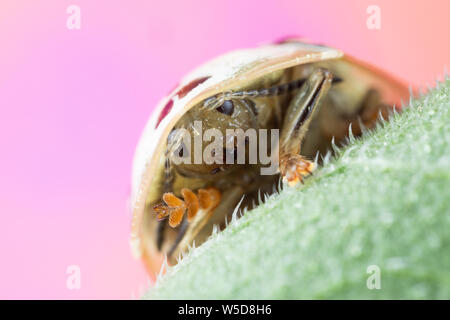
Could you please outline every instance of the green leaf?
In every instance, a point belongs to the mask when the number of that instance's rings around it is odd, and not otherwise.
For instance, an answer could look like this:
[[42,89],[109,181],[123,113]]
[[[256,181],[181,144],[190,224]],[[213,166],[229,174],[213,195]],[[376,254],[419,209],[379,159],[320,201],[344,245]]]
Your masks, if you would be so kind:
[[[302,186],[284,189],[280,194],[272,195],[266,202],[231,224],[226,230],[213,236],[203,245],[194,249],[176,266],[171,268],[144,297],[151,299],[362,299],[450,299],[450,81],[447,77],[444,83],[440,83],[426,95],[412,101],[402,114],[396,114],[376,130],[365,134],[362,138],[354,139]],[[368,290],[366,283],[368,277],[367,268],[374,264],[380,268],[381,289]]]

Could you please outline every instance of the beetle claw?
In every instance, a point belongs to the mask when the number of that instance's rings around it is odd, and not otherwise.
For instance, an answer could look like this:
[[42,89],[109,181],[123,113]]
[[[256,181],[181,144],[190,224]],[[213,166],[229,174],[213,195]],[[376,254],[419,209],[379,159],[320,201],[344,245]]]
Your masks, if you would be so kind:
[[164,193],[163,197],[163,202],[158,203],[153,206],[153,210],[156,212],[158,220],[162,220],[168,217],[169,219],[169,225],[172,227],[177,227],[181,222],[187,210],[187,216],[188,222],[191,222],[194,218],[199,210],[211,211],[220,203],[220,191],[215,188],[199,189],[198,192],[198,196],[191,190],[187,188],[183,188],[181,191],[184,201],[177,197],[172,193]]
[[165,204],[161,202],[153,206],[154,211],[157,213],[157,219],[162,220],[169,217],[169,224],[171,227],[175,227],[179,225],[183,218],[186,207],[185,202],[177,197],[172,193],[165,193],[163,196],[163,200]]
[[162,203],[158,203],[153,206],[154,211],[157,213],[157,218],[159,221],[164,219],[165,218],[170,214],[171,210],[169,207]]
[[315,168],[315,163],[307,160],[300,155],[296,154],[287,154],[289,155],[282,156],[280,160],[280,172],[283,178],[283,181],[287,182],[291,186],[295,186],[299,182],[303,183],[303,177],[311,174]]

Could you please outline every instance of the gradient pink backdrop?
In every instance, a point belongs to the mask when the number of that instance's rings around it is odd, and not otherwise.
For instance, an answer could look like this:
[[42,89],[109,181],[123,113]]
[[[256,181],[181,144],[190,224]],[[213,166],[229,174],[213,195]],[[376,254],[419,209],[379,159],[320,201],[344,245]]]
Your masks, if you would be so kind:
[[[130,218],[128,207],[131,164],[134,148],[148,116],[156,102],[171,89],[181,76],[200,63],[230,49],[251,46],[287,35],[299,35],[340,48],[353,55],[375,64],[416,85],[433,84],[449,63],[450,1],[379,1],[375,0],[335,1],[185,1],[39,0],[2,0],[0,4],[0,198],[1,221],[0,228],[0,298],[130,298],[148,285],[142,265],[131,257],[128,245]],[[381,7],[381,30],[368,30],[366,26],[366,7],[372,3]],[[81,266],[81,290],[66,289],[66,267],[72,264]],[[66,9],[71,3],[81,6],[81,30],[68,30]]]

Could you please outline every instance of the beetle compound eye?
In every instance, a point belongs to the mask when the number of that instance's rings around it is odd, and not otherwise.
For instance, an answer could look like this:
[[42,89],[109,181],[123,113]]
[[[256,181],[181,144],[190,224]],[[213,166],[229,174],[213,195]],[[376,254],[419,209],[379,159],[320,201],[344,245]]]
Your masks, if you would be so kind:
[[233,114],[234,110],[234,103],[230,100],[225,100],[222,105],[215,109],[219,112],[230,116]]
[[175,154],[176,154],[181,158],[185,157],[189,157],[189,150],[188,152],[187,148],[183,142],[181,142],[180,146],[178,148],[175,152]]

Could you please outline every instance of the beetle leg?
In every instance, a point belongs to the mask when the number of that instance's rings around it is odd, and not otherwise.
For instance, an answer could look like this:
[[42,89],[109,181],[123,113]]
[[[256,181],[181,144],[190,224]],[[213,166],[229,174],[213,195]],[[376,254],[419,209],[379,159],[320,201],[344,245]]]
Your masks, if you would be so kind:
[[355,127],[353,134],[356,135],[360,135],[362,130],[361,128],[361,124],[368,129],[372,129],[375,125],[379,118],[380,112],[384,119],[386,119],[389,117],[389,113],[394,109],[388,105],[383,103],[381,95],[377,90],[373,89],[369,89],[366,94],[365,98],[364,98],[358,113],[356,117],[360,119],[360,121],[353,121],[351,125]]
[[[153,209],[156,214],[159,221],[168,218],[169,226],[173,228],[177,227],[181,224],[176,239],[167,255],[173,264],[173,255],[174,251],[184,250],[187,244],[191,242],[210,218],[214,210],[220,202],[221,194],[219,190],[215,188],[198,189],[198,196],[190,189],[184,188],[180,191],[184,199],[183,201],[170,192],[163,195],[163,202],[153,205]],[[187,219],[183,219],[187,210]],[[160,225],[165,225],[165,223],[160,223]]]
[[162,220],[168,217],[169,219],[169,225],[172,227],[177,227],[181,222],[187,210],[187,216],[188,222],[192,222],[199,210],[208,211],[208,212],[214,209],[220,201],[220,193],[216,188],[200,189],[198,191],[198,197],[194,192],[184,187],[181,191],[184,201],[177,197],[172,193],[164,193],[163,198],[164,203],[158,203],[153,206],[154,211],[157,213],[157,219]]
[[[239,185],[227,191],[222,195],[218,189],[214,188],[207,188],[198,190],[199,209],[183,231],[176,240],[168,254],[169,259],[173,261],[180,253],[186,250],[187,246],[191,244],[194,239],[201,233],[200,237],[201,239],[204,235],[203,229],[212,228],[214,224],[223,224],[223,217],[231,208],[235,207],[244,193],[243,189]],[[206,232],[209,236],[211,233],[211,229]]]
[[153,206],[154,211],[157,213],[157,219],[160,220],[164,219],[169,216],[169,224],[171,227],[175,227],[179,225],[183,217],[186,210],[186,206],[185,202],[177,197],[172,193],[164,193],[163,198],[165,204],[159,203]]
[[350,125],[353,136],[361,136],[363,129],[373,129],[379,118],[380,112],[384,119],[389,118],[389,113],[393,111],[392,107],[384,103],[381,94],[376,90],[372,88],[367,90],[366,94],[360,103],[355,107],[356,111],[350,114],[343,113],[334,105],[335,101],[331,101],[331,103],[326,106],[327,108],[326,112],[321,113],[320,120],[319,119],[321,133],[324,141],[331,141],[333,137],[338,144],[348,135]]
[[188,222],[186,226],[180,232],[168,253],[169,260],[174,260],[180,252],[184,251],[186,247],[190,244],[207,222],[212,215],[214,211],[221,201],[221,194],[218,189],[214,188],[198,189],[198,196],[189,189],[184,188],[181,192],[187,203],[187,207],[191,210],[188,214],[187,218]]
[[302,177],[311,173],[315,166],[314,163],[309,161],[300,155],[301,144],[305,136],[314,113],[331,86],[333,76],[328,70],[321,68],[314,71],[307,79],[301,88],[291,101],[284,120],[281,132],[279,153],[280,157],[279,169],[283,179],[292,186],[302,181]]

